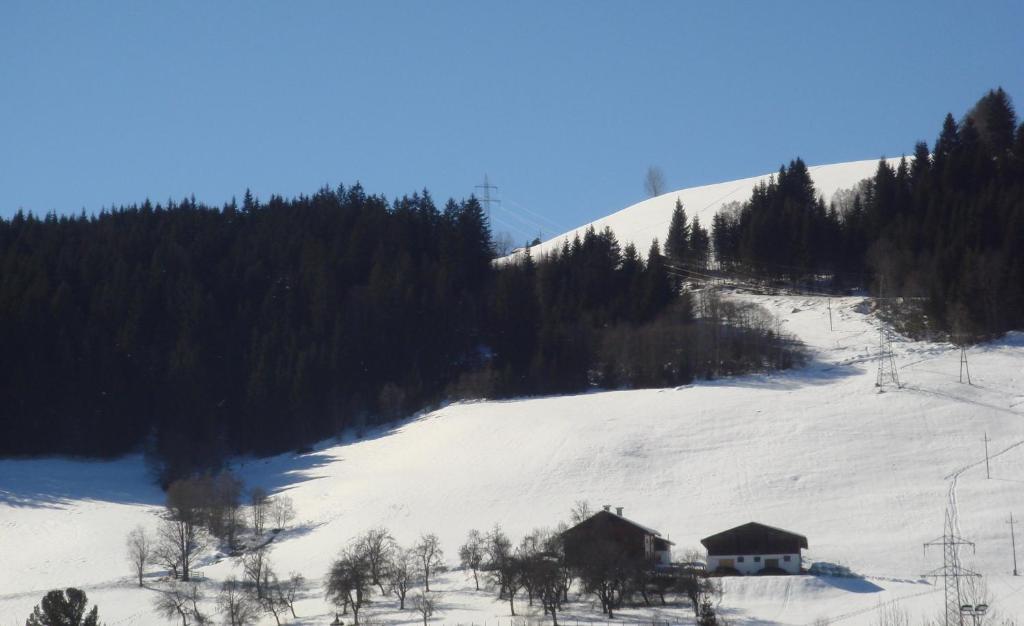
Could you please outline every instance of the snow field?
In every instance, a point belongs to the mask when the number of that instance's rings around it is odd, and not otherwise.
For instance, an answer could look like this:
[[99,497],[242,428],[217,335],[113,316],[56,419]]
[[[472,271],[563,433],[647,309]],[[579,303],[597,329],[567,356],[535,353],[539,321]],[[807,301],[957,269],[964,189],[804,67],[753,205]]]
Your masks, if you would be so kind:
[[[710,231],[713,216],[727,203],[748,201],[755,186],[767,180],[776,173],[674,191],[641,201],[617,212],[551,238],[530,249],[534,259],[560,248],[565,240],[571,241],[575,235],[583,236],[589,226],[600,232],[607,226],[613,230],[622,246],[632,242],[641,255],[645,255],[653,239],[657,238],[663,245],[677,198],[683,203],[688,219],[698,216],[702,225]],[[823,195],[827,204],[839,190],[852,188],[861,180],[873,176],[877,168],[878,159],[807,167],[819,194]],[[898,160],[888,159],[893,166]]]
[[[291,496],[297,513],[296,525],[276,538],[270,560],[279,575],[300,571],[309,581],[294,624],[326,624],[334,615],[323,599],[322,580],[338,551],[367,528],[383,524],[406,547],[427,531],[437,533],[452,567],[468,530],[502,525],[515,542],[531,529],[563,522],[576,499],[624,507],[626,516],[661,531],[676,543],[676,552],[698,547],[700,538],[748,521],[764,522],[808,536],[807,560],[843,564],[864,577],[852,579],[805,576],[725,579],[724,615],[736,625],[809,624],[821,617],[843,625],[870,624],[879,604],[897,601],[919,619],[938,615],[942,593],[920,575],[941,565],[941,553],[921,546],[942,534],[945,509],[955,505],[961,535],[977,543],[976,554],[964,553],[965,564],[984,574],[991,606],[1005,616],[1024,616],[1024,579],[1011,576],[1008,515],[1024,516],[1024,334],[1018,333],[969,350],[973,386],[958,383],[959,351],[951,345],[897,340],[893,345],[903,389],[874,388],[879,324],[864,299],[731,294],[764,305],[811,350],[812,360],[801,370],[692,384],[676,389],[620,391],[451,405],[364,436],[322,443],[310,454],[239,460],[233,468],[247,484]],[[150,610],[159,574],[154,568],[144,590],[134,586],[124,555],[125,534],[138,524],[155,530],[163,494],[150,482],[140,456],[106,462],[58,459],[0,460],[0,626],[20,625],[49,588],[83,587],[107,624],[163,624]],[[723,203],[746,199],[759,177],[668,193],[594,222],[595,229],[611,226],[623,245],[631,240],[644,252],[653,238],[664,238],[677,195],[706,227]],[[450,570],[435,585],[444,595],[434,623],[509,623],[509,606],[490,591],[474,592],[469,574]],[[877,160],[808,168],[825,199],[873,173]],[[219,581],[242,573],[237,560],[208,552],[200,565],[211,613]],[[686,607],[650,607],[623,610],[623,620],[692,622]],[[416,623],[419,617],[377,597],[361,617],[376,623]],[[589,596],[568,605],[564,623],[603,619]],[[989,436],[992,479],[985,478],[983,435]],[[535,255],[562,244],[563,234],[534,249]],[[538,617],[522,599],[516,610]]]
[[[1021,403],[1024,336],[1017,334],[969,351],[974,385],[958,384],[959,352],[952,346],[898,340],[894,346],[904,390],[874,388],[878,322],[857,298],[831,299],[835,331],[829,331],[826,298],[740,295],[760,303],[784,320],[783,328],[805,341],[815,355],[808,366],[796,371],[700,383],[676,389],[615,391],[569,396],[452,405],[357,440],[322,444],[314,453],[240,462],[235,469],[248,485],[261,485],[293,497],[298,525],[277,539],[271,558],[278,573],[303,572],[311,586],[297,608],[308,624],[329,622],[330,609],[323,601],[320,581],[337,551],[369,526],[386,525],[403,545],[412,544],[423,531],[439,534],[451,565],[468,530],[500,523],[515,540],[536,526],[554,526],[577,499],[625,507],[625,514],[668,535],[680,550],[699,546],[699,538],[752,519],[806,534],[809,559],[842,564],[867,577],[863,580],[808,577],[727,579],[723,607],[737,624],[806,624],[819,617],[841,618],[842,624],[868,624],[878,603],[898,599],[916,615],[934,614],[942,598],[920,575],[942,564],[940,552],[923,553],[922,544],[940,535],[953,474],[958,473],[955,495],[962,535],[978,543],[976,555],[965,555],[965,562],[985,574],[993,606],[1007,615],[1024,614],[1024,580],[1012,578],[1007,519],[1010,511],[1024,511],[1024,426]],[[133,589],[123,557],[123,537],[135,524],[155,525],[161,494],[148,483],[139,457],[109,463],[50,460],[0,462],[0,624],[20,623],[49,587],[83,586],[107,623],[160,623],[147,612],[153,591]],[[465,572],[448,572],[438,587],[447,591],[436,622],[479,622],[509,617],[508,607],[489,592],[475,593]],[[232,558],[202,565],[212,595],[216,582],[242,572]],[[415,621],[415,615],[391,610],[387,601],[369,607],[366,618],[388,622]],[[685,619],[687,608],[625,610],[627,618]],[[568,610],[582,619],[599,617],[588,597]],[[992,480],[985,479],[983,435],[990,436]]]

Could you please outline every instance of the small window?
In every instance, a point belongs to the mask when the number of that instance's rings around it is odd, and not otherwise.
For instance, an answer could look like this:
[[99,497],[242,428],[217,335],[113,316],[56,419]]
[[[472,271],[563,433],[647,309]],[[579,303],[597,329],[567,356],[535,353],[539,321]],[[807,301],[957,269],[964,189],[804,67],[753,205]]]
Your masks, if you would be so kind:
[[757,563],[758,563],[761,561],[761,557],[759,556],[755,556],[754,558],[754,562]]
[[783,559],[785,562],[789,562],[791,560],[791,556],[789,555],[784,555]]
[[741,562],[740,563],[744,562],[745,558],[746,557],[740,556],[737,558],[737,562]]

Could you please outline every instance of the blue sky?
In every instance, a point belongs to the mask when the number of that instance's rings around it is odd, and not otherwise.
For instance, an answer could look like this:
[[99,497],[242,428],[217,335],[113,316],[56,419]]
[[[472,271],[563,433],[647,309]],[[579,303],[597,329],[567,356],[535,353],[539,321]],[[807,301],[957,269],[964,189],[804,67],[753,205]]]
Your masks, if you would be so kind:
[[362,182],[368,191],[393,197],[426,187],[439,199],[468,196],[487,172],[500,189],[503,209],[495,209],[495,230],[510,230],[518,242],[542,229],[546,237],[643,199],[643,174],[652,163],[663,169],[670,189],[761,174],[798,155],[815,165],[911,152],[916,139],[932,141],[947,110],[959,116],[989,88],[1002,85],[1024,110],[1024,2],[876,2],[757,3],[681,2],[136,2],[70,3],[6,0],[0,6],[0,216],[18,210],[72,212],[143,200],[187,196],[218,205],[250,187],[257,195],[310,193],[325,184]]

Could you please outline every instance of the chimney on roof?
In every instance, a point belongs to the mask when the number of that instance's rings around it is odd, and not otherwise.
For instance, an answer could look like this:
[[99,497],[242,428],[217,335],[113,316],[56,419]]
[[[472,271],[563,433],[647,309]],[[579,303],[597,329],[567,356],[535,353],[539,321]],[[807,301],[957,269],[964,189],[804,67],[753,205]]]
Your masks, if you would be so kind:
[[611,508],[611,505],[603,505],[603,510],[607,512],[609,512]]
[[623,507],[616,507],[616,514],[620,517],[622,516],[623,512]]

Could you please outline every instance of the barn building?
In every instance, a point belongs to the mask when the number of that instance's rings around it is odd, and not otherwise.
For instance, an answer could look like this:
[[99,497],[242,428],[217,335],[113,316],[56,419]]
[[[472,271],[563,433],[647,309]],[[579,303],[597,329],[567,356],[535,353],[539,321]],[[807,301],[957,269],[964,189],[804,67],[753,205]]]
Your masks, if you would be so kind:
[[808,544],[805,536],[781,529],[754,522],[750,522],[705,538],[700,541],[708,552],[707,571],[723,574],[738,573],[743,575],[756,574],[799,574],[801,570],[801,549],[807,549]]
[[656,567],[669,567],[671,563],[671,550],[672,542],[661,536],[659,532],[623,517],[621,507],[617,507],[614,513],[607,507],[562,533],[567,563],[579,565],[599,550],[613,550],[618,558],[633,561],[646,562]]

